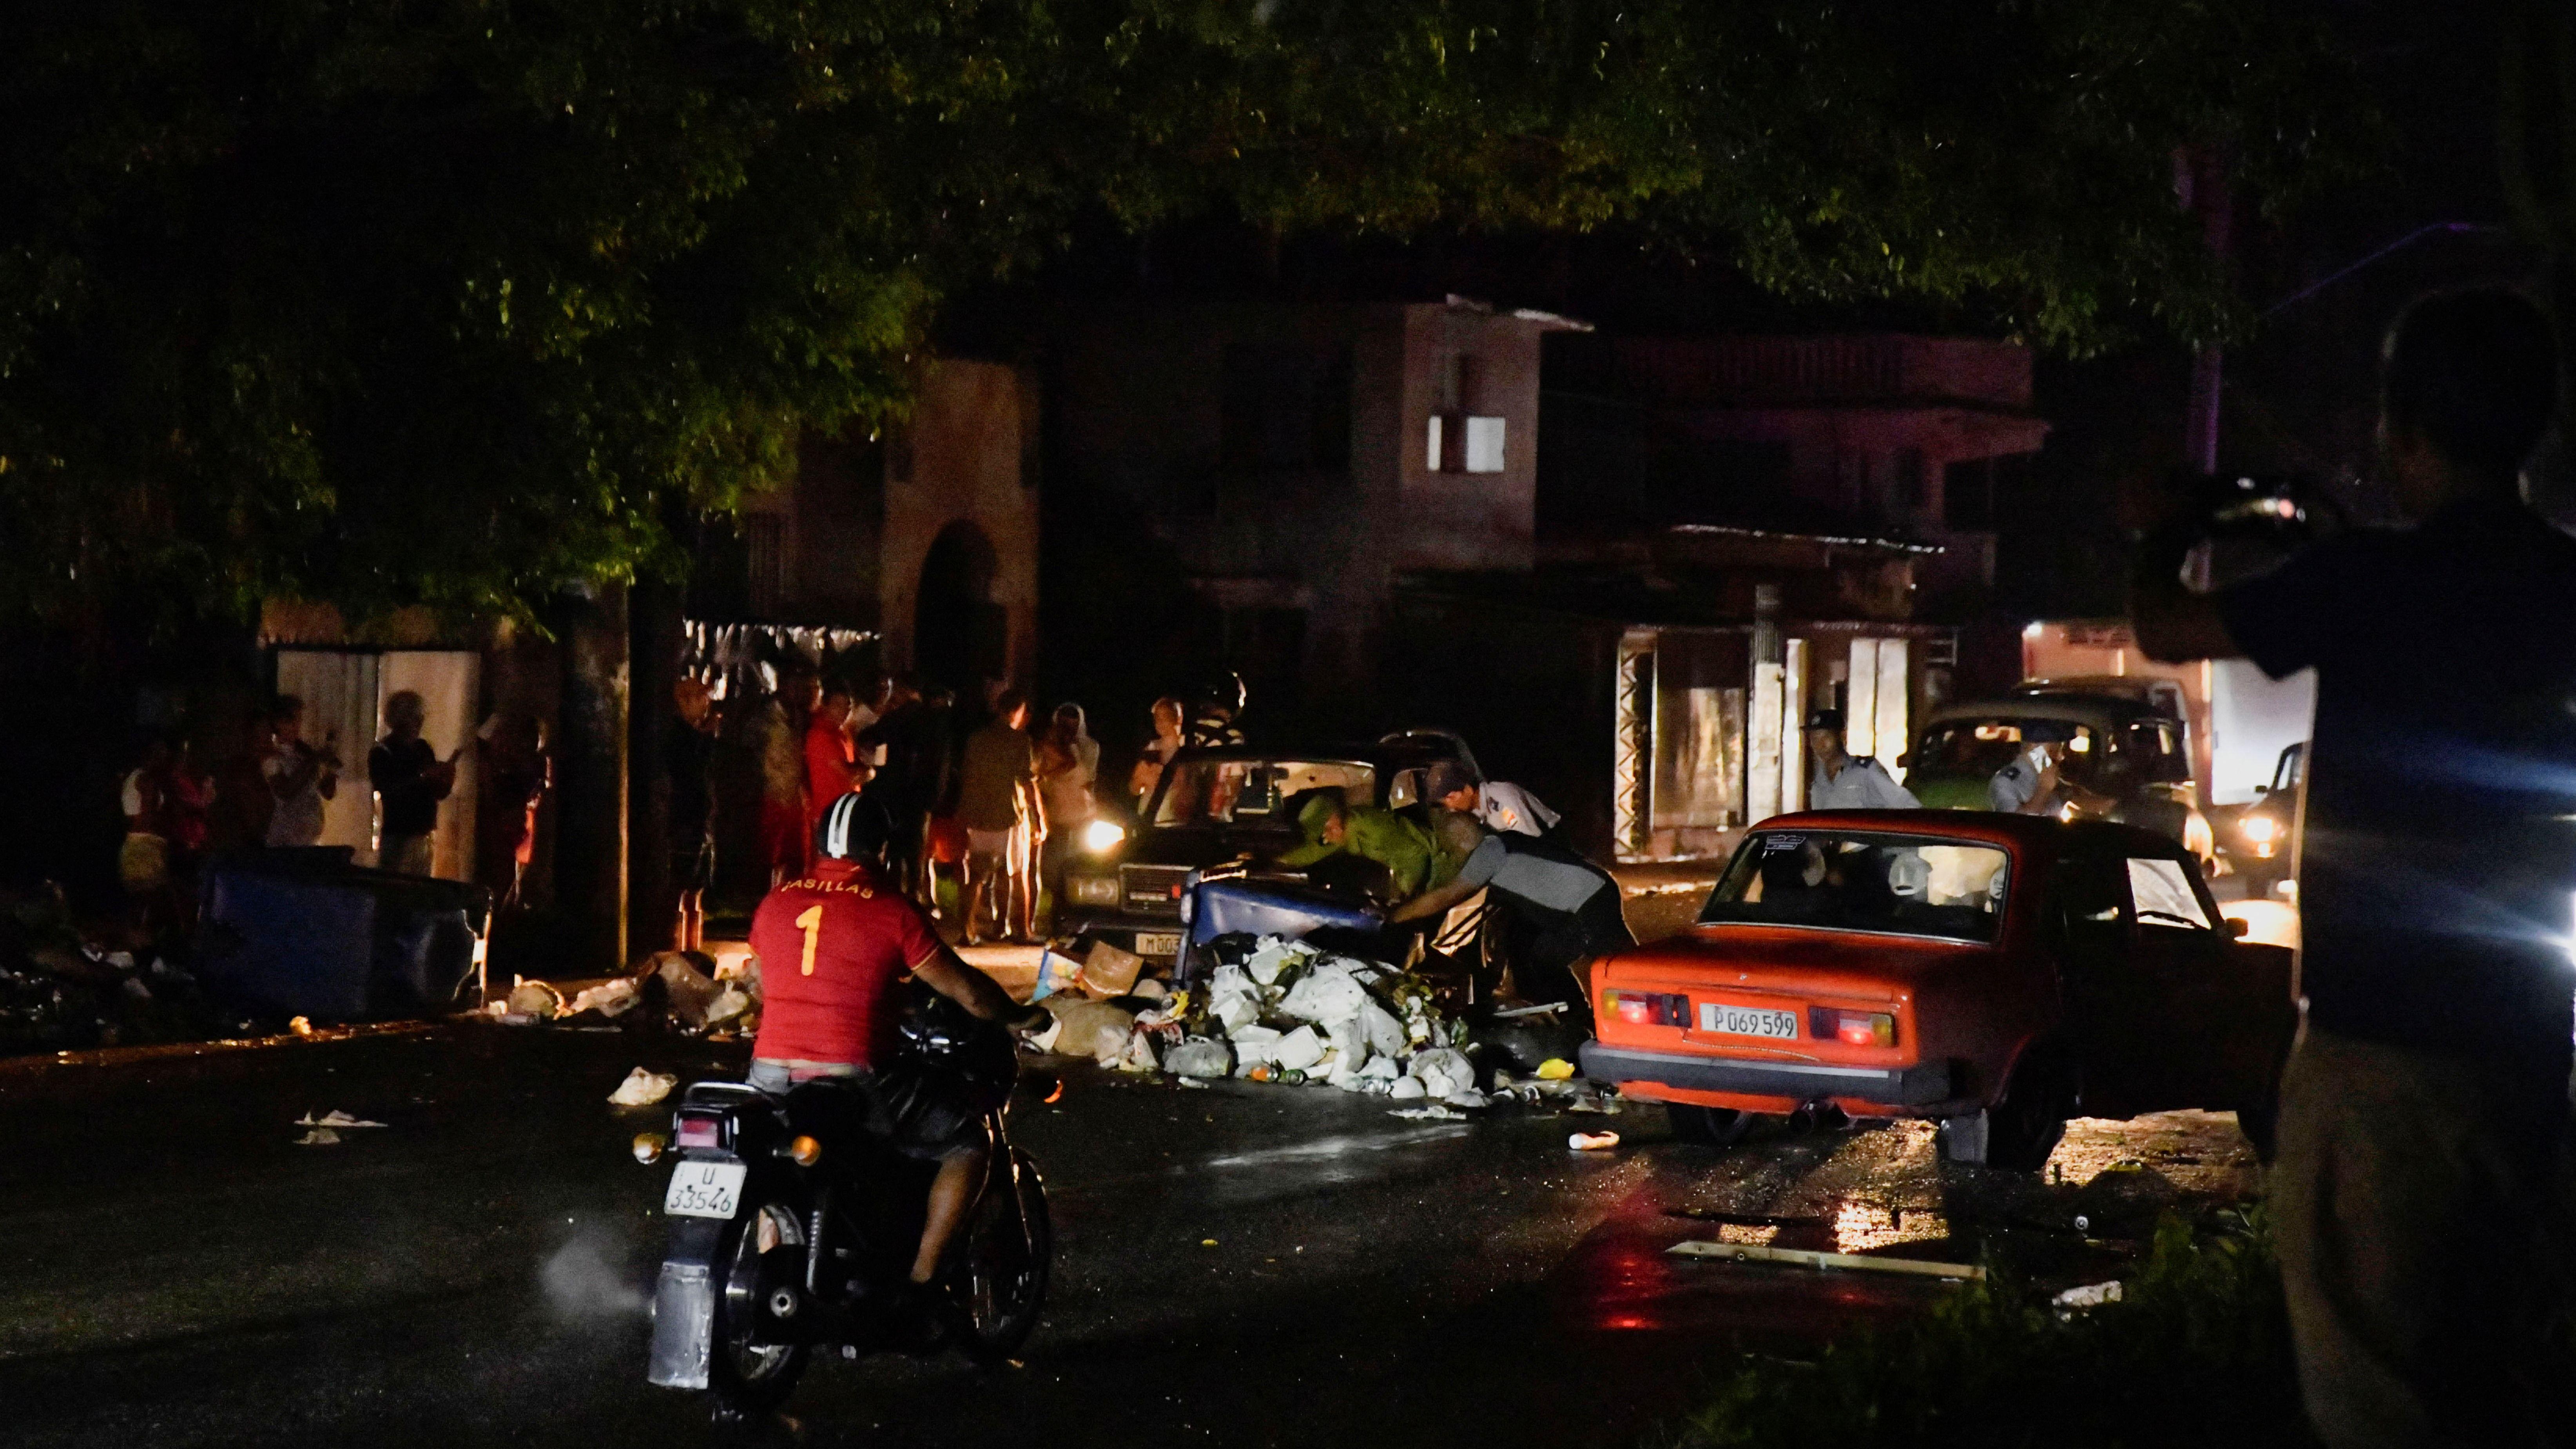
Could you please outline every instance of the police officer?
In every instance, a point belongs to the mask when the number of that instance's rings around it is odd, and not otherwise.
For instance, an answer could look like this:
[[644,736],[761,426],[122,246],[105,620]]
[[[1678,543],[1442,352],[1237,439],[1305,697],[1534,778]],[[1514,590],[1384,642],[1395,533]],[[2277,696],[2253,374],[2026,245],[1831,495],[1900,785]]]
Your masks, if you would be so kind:
[[1521,996],[1534,1002],[1565,1002],[1579,1009],[1578,1022],[1589,1023],[1584,971],[1591,959],[1636,943],[1624,919],[1619,885],[1607,871],[1560,843],[1515,832],[1487,833],[1452,880],[1427,891],[1390,913],[1389,924],[1436,918],[1484,888],[1518,924],[1510,965]]
[[1845,720],[1841,711],[1827,708],[1813,711],[1806,720],[1805,735],[1814,766],[1808,786],[1808,809],[1918,809],[1921,804],[1872,757],[1852,757],[1845,752]]
[[1184,746],[1193,749],[1214,749],[1242,746],[1246,740],[1238,719],[1246,703],[1247,693],[1241,677],[1232,671],[1220,671],[1207,680],[1193,702],[1184,730]]

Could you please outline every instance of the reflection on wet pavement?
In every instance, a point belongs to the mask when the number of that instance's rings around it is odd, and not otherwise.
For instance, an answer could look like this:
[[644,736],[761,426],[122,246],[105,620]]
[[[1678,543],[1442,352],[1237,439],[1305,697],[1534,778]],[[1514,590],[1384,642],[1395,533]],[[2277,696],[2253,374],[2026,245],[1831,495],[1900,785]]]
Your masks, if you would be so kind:
[[1665,1249],[1688,1239],[2005,1266],[2044,1280],[2087,1281],[2113,1272],[2164,1211],[2193,1215],[2247,1201],[2260,1193],[2260,1172],[2230,1113],[2172,1112],[2126,1121],[2077,1119],[2041,1174],[2016,1173],[1943,1164],[1929,1123],[1878,1124],[1839,1134],[1757,1136],[1729,1152],[1660,1144],[1645,1152],[1652,1170],[1568,1256],[1555,1281],[1557,1312],[1569,1326],[1594,1330],[1714,1333],[1744,1342],[1815,1340],[1863,1322],[1905,1317],[1957,1290],[1948,1283],[1867,1273],[1674,1258]]

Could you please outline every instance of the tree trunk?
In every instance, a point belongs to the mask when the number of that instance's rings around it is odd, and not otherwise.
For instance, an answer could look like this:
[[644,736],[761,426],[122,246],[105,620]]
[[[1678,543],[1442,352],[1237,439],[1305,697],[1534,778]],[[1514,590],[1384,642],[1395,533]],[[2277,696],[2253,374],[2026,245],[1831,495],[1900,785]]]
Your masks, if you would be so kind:
[[684,604],[683,588],[668,582],[634,584],[629,592],[632,698],[629,726],[628,938],[638,953],[663,948],[677,912],[671,881],[667,738],[677,719],[672,690],[677,678]]
[[564,672],[557,786],[560,825],[556,861],[557,903],[567,920],[565,974],[609,974],[623,971],[627,963],[629,634],[627,590],[622,586],[604,585],[565,598],[557,629],[562,642]]

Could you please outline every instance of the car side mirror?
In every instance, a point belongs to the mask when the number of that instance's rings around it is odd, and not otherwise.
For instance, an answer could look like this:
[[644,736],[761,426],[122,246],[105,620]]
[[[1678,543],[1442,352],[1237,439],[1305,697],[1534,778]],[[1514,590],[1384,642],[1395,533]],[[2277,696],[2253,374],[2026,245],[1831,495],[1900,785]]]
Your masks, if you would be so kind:
[[2243,939],[2250,935],[2251,927],[2249,922],[2242,918],[2228,917],[2223,919],[2223,928],[2226,935],[2233,939]]
[[2254,787],[2254,793],[2259,796],[2268,795],[2270,792],[2270,785],[2258,785]]

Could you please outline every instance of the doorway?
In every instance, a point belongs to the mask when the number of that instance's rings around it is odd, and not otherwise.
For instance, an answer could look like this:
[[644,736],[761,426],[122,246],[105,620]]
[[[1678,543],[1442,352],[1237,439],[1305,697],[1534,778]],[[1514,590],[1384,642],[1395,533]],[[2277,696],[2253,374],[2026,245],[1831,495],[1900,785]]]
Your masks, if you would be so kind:
[[276,692],[303,700],[306,738],[316,745],[330,744],[344,761],[338,791],[326,804],[321,844],[352,847],[359,863],[375,864],[378,828],[376,804],[366,771],[367,753],[380,734],[384,702],[396,692],[412,691],[423,700],[425,720],[422,735],[442,759],[457,758],[457,777],[449,799],[441,804],[433,842],[434,876],[465,881],[474,877],[478,780],[476,751],[459,749],[474,737],[482,656],[471,651],[409,650],[382,652],[280,647],[276,652]]
[[951,523],[938,534],[925,558],[916,598],[913,653],[916,671],[927,681],[951,687],[972,711],[984,708],[986,684],[1006,678],[1008,667],[1008,626],[1006,609],[992,598],[997,562],[996,550],[979,527],[963,520]]

